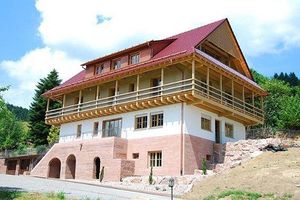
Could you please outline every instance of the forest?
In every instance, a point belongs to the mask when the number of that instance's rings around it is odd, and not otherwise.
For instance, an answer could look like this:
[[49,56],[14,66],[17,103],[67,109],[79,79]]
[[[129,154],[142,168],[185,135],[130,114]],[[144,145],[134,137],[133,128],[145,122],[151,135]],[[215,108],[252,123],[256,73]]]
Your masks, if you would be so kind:
[[[62,83],[57,71],[53,70],[45,77],[41,79],[37,84],[32,102],[29,109],[24,108],[12,105],[8,102],[5,102],[2,95],[10,88],[7,86],[0,86],[0,150],[11,149],[23,149],[29,147],[37,147],[50,145],[58,141],[59,135],[59,127],[50,126],[45,123],[46,100],[41,95],[45,92]],[[274,76],[270,77],[265,76],[251,69],[255,81],[264,89],[268,92],[268,96],[265,99],[264,105],[265,119],[265,123],[260,126],[275,129],[273,130],[285,129],[300,130],[300,79],[293,72],[288,74],[284,73],[274,74]],[[50,105],[50,109],[60,107],[59,103],[52,102]]]

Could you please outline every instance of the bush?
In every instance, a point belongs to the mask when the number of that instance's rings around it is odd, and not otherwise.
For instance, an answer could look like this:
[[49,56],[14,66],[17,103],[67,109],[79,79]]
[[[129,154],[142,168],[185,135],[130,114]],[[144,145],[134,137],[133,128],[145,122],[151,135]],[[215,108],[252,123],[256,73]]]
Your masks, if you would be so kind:
[[207,164],[206,159],[203,158],[202,161],[202,169],[203,175],[206,175],[207,173]]
[[151,166],[149,177],[149,184],[152,185],[153,183],[153,167]]
[[102,167],[99,178],[99,179],[101,183],[104,177],[104,166],[102,166]]
[[36,147],[36,150],[37,154],[41,154],[42,153],[47,149],[45,145],[40,145]]

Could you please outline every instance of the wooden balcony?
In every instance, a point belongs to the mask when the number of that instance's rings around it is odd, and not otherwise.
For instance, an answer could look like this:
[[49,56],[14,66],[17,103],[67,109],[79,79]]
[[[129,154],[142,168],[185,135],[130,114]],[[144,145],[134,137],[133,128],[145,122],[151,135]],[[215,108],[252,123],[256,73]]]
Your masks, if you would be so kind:
[[103,116],[108,115],[122,113],[171,104],[185,102],[190,105],[194,105],[201,108],[208,110],[217,114],[240,122],[246,125],[250,125],[264,122],[264,116],[262,108],[257,106],[257,103],[254,102],[254,97],[252,97],[252,103],[246,102],[245,97],[241,99],[236,97],[231,94],[220,89],[207,84],[207,83],[194,78],[194,77],[168,83],[155,87],[151,87],[121,94],[116,94],[112,96],[98,99],[61,108],[46,111],[46,123],[51,124],[58,124]]

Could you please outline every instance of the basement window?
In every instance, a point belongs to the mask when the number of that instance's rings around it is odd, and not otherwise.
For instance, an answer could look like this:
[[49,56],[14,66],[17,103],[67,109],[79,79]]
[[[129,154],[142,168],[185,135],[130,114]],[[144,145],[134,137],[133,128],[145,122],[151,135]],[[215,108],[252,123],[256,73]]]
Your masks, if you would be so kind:
[[139,159],[139,153],[133,153],[132,156],[133,159]]

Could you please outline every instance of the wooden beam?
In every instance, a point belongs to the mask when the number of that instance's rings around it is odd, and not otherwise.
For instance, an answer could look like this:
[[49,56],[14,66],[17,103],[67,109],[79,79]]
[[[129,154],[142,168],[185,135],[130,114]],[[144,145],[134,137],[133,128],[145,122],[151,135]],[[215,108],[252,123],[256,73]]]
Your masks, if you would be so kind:
[[243,107],[243,111],[245,114],[245,89],[243,84],[242,89],[242,93]]
[[82,102],[81,103],[82,94],[82,90],[79,90],[79,94],[78,107],[78,113],[80,110],[80,106]]

